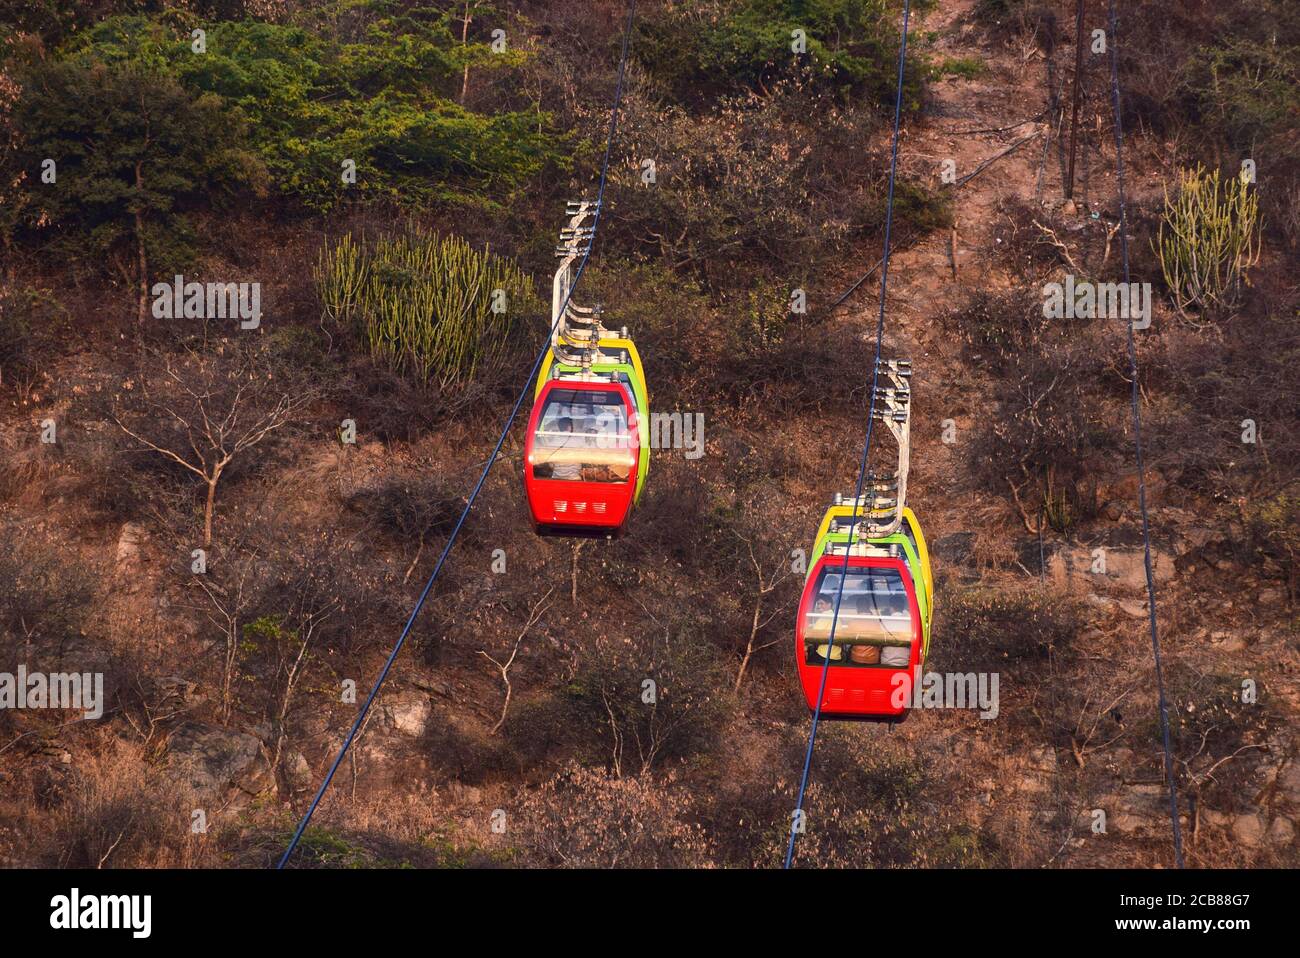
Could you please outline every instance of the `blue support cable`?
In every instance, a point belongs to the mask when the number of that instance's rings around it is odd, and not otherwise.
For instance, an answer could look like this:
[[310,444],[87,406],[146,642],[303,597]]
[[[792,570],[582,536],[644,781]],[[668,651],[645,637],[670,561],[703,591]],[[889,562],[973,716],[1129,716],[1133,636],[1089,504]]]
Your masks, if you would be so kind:
[[[867,426],[855,488],[854,510],[861,499],[867,472],[868,455],[873,428],[886,308],[886,297],[891,241],[891,236],[905,62],[910,6],[910,0],[905,0],[898,62],[897,83],[887,204],[878,317]],[[849,565],[849,556],[860,523],[855,521],[850,524],[850,533],[834,603],[831,626],[796,804],[792,817],[791,829],[783,868],[789,869],[792,863],[810,771],[840,607]]]
[[[1131,413],[1134,431],[1136,460],[1139,483],[1139,500],[1144,546],[1144,563],[1148,600],[1148,618],[1156,675],[1165,773],[1168,784],[1170,813],[1176,866],[1182,870],[1184,864],[1176,782],[1174,775],[1167,702],[1164,687],[1157,619],[1156,593],[1152,562],[1150,528],[1147,503],[1137,358],[1132,318],[1126,319],[1127,347],[1131,385]],[[1130,283],[1130,274],[1124,182],[1122,116],[1118,70],[1116,0],[1109,0],[1110,64],[1116,159],[1120,235],[1124,282]]]
[[550,346],[550,341],[588,263],[602,212],[607,175],[623,91],[628,50],[635,16],[636,0],[630,0],[628,17],[624,33],[615,95],[601,170],[590,240],[546,341],[535,359],[528,378],[513,406],[490,457],[470,494],[455,526],[399,637],[354,722],[325,778],[277,865],[277,870],[283,869],[297,846],[355,738],[408,636],[416,619],[441,572],[448,556],[496,460]]

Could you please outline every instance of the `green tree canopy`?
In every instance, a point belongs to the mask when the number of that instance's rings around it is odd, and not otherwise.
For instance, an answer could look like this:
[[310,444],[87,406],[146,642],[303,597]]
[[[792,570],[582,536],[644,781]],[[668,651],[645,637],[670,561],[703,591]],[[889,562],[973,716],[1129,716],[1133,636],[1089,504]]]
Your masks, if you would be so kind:
[[[225,111],[246,118],[249,142],[269,170],[271,189],[317,210],[329,210],[348,194],[412,205],[433,201],[501,205],[549,163],[561,159],[546,115],[534,110],[481,113],[457,103],[451,96],[465,67],[500,70],[519,65],[522,53],[493,53],[485,43],[462,43],[451,31],[451,14],[429,6],[408,6],[388,0],[357,0],[333,4],[319,15],[320,30],[248,20],[205,23],[141,16],[113,17],[78,35],[64,54],[79,61],[157,65],[190,92],[216,95]],[[194,52],[190,28],[203,28],[205,53]],[[344,183],[343,163],[355,162],[356,184]]]
[[[28,225],[35,230],[53,229],[56,247],[74,253],[102,255],[128,277],[136,275],[141,244],[156,267],[166,268],[187,258],[192,231],[185,212],[200,202],[207,204],[238,189],[259,189],[266,176],[257,157],[240,147],[245,132],[242,118],[224,113],[219,97],[192,91],[145,61],[50,61],[41,62],[25,73],[14,115],[21,137],[17,158],[29,188]],[[47,169],[53,173],[53,182],[45,182]]]
[[[745,91],[762,93],[781,80],[798,80],[817,91],[839,96],[862,95],[892,106],[895,90],[900,16],[895,15],[901,5],[892,0],[704,0],[698,3],[678,5],[660,18],[641,21],[634,49],[639,60],[664,90],[680,103],[695,103]],[[906,109],[918,109],[924,65],[911,64],[906,81]],[[792,48],[795,30],[802,30],[806,50],[798,55]]]

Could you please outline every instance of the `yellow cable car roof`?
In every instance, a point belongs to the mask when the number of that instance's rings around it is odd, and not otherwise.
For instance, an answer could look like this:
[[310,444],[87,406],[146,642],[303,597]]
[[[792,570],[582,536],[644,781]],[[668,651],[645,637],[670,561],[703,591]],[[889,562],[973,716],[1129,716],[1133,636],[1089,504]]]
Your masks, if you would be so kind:
[[[599,342],[598,348],[601,352],[626,351],[628,362],[632,367],[634,376],[642,392],[647,398],[647,405],[649,400],[649,393],[641,358],[633,341],[629,338],[602,338]],[[540,394],[541,388],[550,377],[551,369],[556,360],[553,349],[549,348],[540,368],[535,389],[535,397]]]
[[[903,522],[908,526],[915,541],[916,550],[927,594],[934,595],[933,577],[928,547],[919,523],[913,511],[908,507],[904,506],[902,513]],[[848,505],[840,505],[828,507],[820,525],[814,543],[816,548],[829,533],[832,522],[838,519],[853,517],[856,507]],[[885,515],[885,511],[875,510],[872,515]],[[859,508],[855,511],[860,515],[864,512]]]

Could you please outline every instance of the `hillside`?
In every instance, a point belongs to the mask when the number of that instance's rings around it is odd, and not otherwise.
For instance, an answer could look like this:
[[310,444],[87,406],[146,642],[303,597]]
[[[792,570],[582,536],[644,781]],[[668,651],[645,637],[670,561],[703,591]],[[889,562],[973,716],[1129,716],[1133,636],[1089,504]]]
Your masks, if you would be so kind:
[[[546,337],[553,254],[566,200],[596,195],[626,8],[614,2],[384,3],[102,3],[73,14],[18,13],[2,27],[0,240],[0,669],[103,674],[103,717],[29,708],[0,710],[0,863],[16,867],[269,867],[283,852],[432,571]],[[600,232],[574,302],[602,304],[607,327],[626,327],[641,349],[653,411],[703,417],[703,448],[655,450],[642,501],[617,539],[537,537],[523,496],[524,423],[511,430],[421,615],[296,853],[299,867],[780,867],[811,724],[791,656],[805,554],[832,495],[853,490],[865,427],[885,219],[901,2],[713,0],[638,5]],[[819,728],[796,863],[804,867],[1170,867],[1173,855],[1146,587],[1124,319],[1044,317],[1050,283],[1123,281],[1109,55],[1084,50],[1073,197],[1067,200],[1075,42],[1074,3],[959,0],[913,5],[882,354],[914,363],[910,504],[926,530],[937,582],[929,671],[999,676],[998,709],[919,708],[899,725],[827,722]],[[1127,4],[1118,40],[1131,279],[1151,285],[1150,326],[1135,333],[1160,648],[1186,860],[1190,867],[1294,867],[1300,796],[1297,583],[1300,168],[1293,153],[1300,19],[1280,0],[1259,3],[1264,19],[1194,0]],[[1181,301],[1158,249],[1197,165],[1229,193],[1245,159],[1254,162],[1252,256],[1218,303]],[[472,261],[511,293],[505,319],[479,299],[454,300],[488,332],[399,350],[401,303],[427,294],[434,314],[457,296],[381,245],[396,235],[456,277]],[[154,282],[260,283],[258,320],[159,317]],[[363,244],[384,287],[377,305],[349,313],[328,298],[322,265],[347,237]],[[812,52],[777,58],[802,14]],[[434,237],[461,237],[467,252],[428,251]],[[59,154],[55,184],[37,182],[50,151]],[[893,454],[877,433],[871,463]],[[1108,26],[1096,4],[1086,32]]]

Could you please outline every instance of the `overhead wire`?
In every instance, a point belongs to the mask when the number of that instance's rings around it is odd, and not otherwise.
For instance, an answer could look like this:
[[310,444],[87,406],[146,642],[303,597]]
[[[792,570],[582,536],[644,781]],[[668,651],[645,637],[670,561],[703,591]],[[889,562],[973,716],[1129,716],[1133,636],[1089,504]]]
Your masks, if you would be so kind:
[[[1148,513],[1137,356],[1132,318],[1126,318],[1129,377],[1131,384],[1131,413],[1134,432],[1136,462],[1138,473],[1138,488],[1144,548],[1144,564],[1148,601],[1148,620],[1155,667],[1165,775],[1168,786],[1170,815],[1176,866],[1181,869],[1184,865],[1176,780],[1174,774],[1168,708],[1165,691],[1158,629],[1155,581],[1153,571],[1150,525]],[[1120,242],[1125,286],[1131,282],[1128,245],[1123,156],[1124,146],[1121,99],[1118,72],[1117,14],[1115,0],[1109,0],[1109,44],[1114,136],[1115,140]]]

